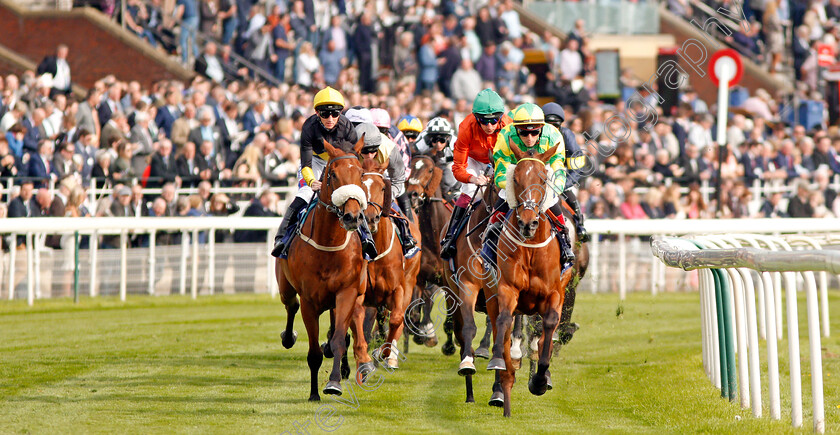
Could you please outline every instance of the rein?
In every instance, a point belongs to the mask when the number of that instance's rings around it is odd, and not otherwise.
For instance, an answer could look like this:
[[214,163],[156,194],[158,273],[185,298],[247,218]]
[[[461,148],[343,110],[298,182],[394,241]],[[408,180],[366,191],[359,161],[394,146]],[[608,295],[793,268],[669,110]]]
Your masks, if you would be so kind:
[[[332,173],[330,170],[331,165],[337,161],[344,159],[351,159],[358,160],[358,157],[354,155],[344,155],[331,159],[327,164],[324,171],[326,175],[326,179],[324,184],[328,187],[332,188]],[[337,206],[333,204],[329,204],[323,201],[319,195],[318,199],[319,205],[323,206],[327,211],[334,214],[341,220],[344,214],[342,210]]]
[[[528,189],[529,194],[527,199],[517,204],[515,208],[514,208],[517,219],[519,219],[519,211],[521,207],[525,210],[531,210],[538,214],[541,214],[543,204],[546,200],[547,196],[545,192],[543,194],[540,203],[537,202],[530,198],[530,189]],[[537,162],[544,166],[545,162],[535,158],[527,157],[518,160],[517,165],[521,162],[526,161],[530,161]]]

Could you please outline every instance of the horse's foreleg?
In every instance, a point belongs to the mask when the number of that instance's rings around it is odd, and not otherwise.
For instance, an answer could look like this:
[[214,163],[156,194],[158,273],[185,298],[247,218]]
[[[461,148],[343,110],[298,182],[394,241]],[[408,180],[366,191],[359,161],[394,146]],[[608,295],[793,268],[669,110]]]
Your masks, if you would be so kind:
[[539,360],[536,373],[531,378],[528,386],[531,393],[535,395],[541,395],[545,393],[549,386],[548,372],[553,344],[552,336],[559,323],[560,317],[560,298],[555,292],[551,297],[547,312],[543,316],[543,330],[539,345]]
[[364,322],[363,327],[365,340],[368,342],[372,342],[372,334],[374,325],[377,319],[377,311],[375,307],[366,307],[364,315]]
[[431,313],[434,303],[434,299],[433,297],[439,287],[433,284],[429,284],[424,291],[423,296],[423,319],[421,320],[422,328],[421,330],[426,334],[421,338],[422,342],[421,343],[428,347],[435,347],[438,343],[438,339],[436,335],[434,326],[431,319]]
[[495,298],[498,305],[498,314],[495,320],[494,336],[493,357],[488,364],[488,370],[505,370],[507,368],[504,358],[505,349],[507,348],[509,353],[509,338],[513,321],[513,312],[516,306],[515,291],[511,286],[500,284]]
[[353,344],[354,358],[356,362],[356,371],[357,373],[356,380],[359,385],[363,384],[368,376],[375,369],[368,354],[368,347],[364,336],[363,327],[365,312],[365,307],[362,306],[364,295],[359,295],[352,308],[352,312],[350,318],[349,326],[353,335]]
[[[309,401],[319,401],[320,397],[318,391],[318,372],[321,366],[323,360],[323,356],[321,348],[318,343],[319,329],[319,322],[318,315],[310,303],[304,302],[301,308],[302,316],[306,329],[309,341],[309,351],[307,356],[307,360],[310,371],[311,384]],[[341,394],[341,388],[338,384],[338,390],[325,388],[324,394]]]
[[523,321],[524,315],[514,315],[514,321],[511,334],[511,356],[512,360],[518,361],[517,365],[521,363],[522,353],[521,348],[523,336]]
[[330,382],[340,383],[341,377],[340,367],[342,358],[346,353],[346,335],[354,313],[357,293],[351,290],[344,290],[336,293],[336,303],[334,311],[334,330],[329,340],[329,346],[332,352],[334,360],[333,364],[333,368],[330,375]]
[[323,354],[327,358],[333,358],[333,351],[330,342],[331,342],[335,332],[335,309],[329,310],[330,321],[330,325],[328,329],[327,336],[327,341],[321,345]]
[[510,351],[511,341],[511,336],[507,333],[504,337],[504,359],[507,369],[500,371],[500,376],[502,392],[504,397],[504,404],[503,417],[511,417],[511,404],[512,398],[511,394],[515,379],[515,370]]
[[[504,399],[501,386],[500,377],[500,371],[496,370],[495,373],[495,379],[492,388],[492,394],[488,404],[489,406],[499,407],[503,406]],[[496,298],[494,297],[487,301],[487,313],[489,322],[488,326],[492,331],[494,338],[498,333],[495,320],[498,316],[498,306]]]
[[572,339],[573,335],[577,329],[577,325],[572,325],[571,318],[574,307],[576,292],[575,285],[570,284],[565,291],[565,297],[563,301],[562,310],[560,317],[558,331],[559,333],[558,340],[561,345],[565,345]]
[[282,303],[285,305],[287,313],[286,325],[285,329],[281,332],[281,344],[287,349],[291,348],[295,343],[297,338],[297,333],[293,330],[295,317],[300,307],[300,303],[295,290],[286,278],[278,259],[276,267],[276,278]]
[[391,369],[398,369],[399,361],[399,352],[397,348],[398,341],[403,332],[405,303],[404,298],[404,291],[402,286],[398,286],[390,299],[388,307],[390,311],[389,325],[389,329],[386,342],[382,346],[382,355],[383,361],[387,361],[387,367]]

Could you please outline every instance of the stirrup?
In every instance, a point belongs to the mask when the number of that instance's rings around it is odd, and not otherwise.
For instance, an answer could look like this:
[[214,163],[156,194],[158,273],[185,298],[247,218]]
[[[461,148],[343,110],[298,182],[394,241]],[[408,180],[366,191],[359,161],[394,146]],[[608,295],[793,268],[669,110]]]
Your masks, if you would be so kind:
[[581,243],[586,243],[590,241],[591,237],[587,231],[584,227],[582,223],[579,223],[581,224],[576,225],[576,230],[578,238]]

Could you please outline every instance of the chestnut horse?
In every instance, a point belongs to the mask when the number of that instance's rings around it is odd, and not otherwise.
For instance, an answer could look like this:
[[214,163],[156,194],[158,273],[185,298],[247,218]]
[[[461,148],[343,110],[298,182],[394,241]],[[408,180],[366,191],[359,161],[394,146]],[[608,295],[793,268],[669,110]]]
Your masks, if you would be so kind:
[[[398,369],[398,355],[397,342],[402,334],[404,314],[417,280],[421,257],[417,255],[408,260],[404,257],[395,224],[391,221],[391,187],[384,175],[388,167],[388,162],[381,164],[374,160],[365,160],[362,164],[364,172],[362,178],[362,183],[366,191],[368,205],[365,214],[376,245],[380,253],[368,265],[368,286],[364,300],[365,305],[371,307],[386,307],[390,312],[388,336],[381,348],[374,351],[374,357],[390,369]],[[415,237],[419,237],[419,228],[415,225],[409,226]]]
[[[472,344],[477,332],[475,320],[475,310],[486,312],[486,300],[483,289],[486,272],[482,264],[480,253],[482,245],[482,236],[499,193],[493,184],[478,188],[484,192],[481,202],[476,204],[467,224],[457,242],[457,251],[453,260],[455,272],[448,267],[444,269],[450,296],[446,298],[449,304],[448,311],[452,316],[455,339],[461,348],[461,360],[458,373],[465,377],[467,403],[474,403],[472,382],[472,377],[475,373],[474,357],[489,358],[489,333],[492,329],[489,322],[479,350],[473,351]],[[447,340],[451,339],[450,331],[447,331]],[[442,237],[448,231],[445,227]]]
[[[446,227],[452,212],[445,206],[440,185],[444,172],[437,167],[434,159],[425,155],[415,155],[411,161],[411,177],[407,182],[406,189],[420,229],[422,246],[420,270],[417,279],[417,284],[407,314],[412,325],[409,329],[421,343],[431,347],[437,345],[437,339],[431,319],[431,311],[433,303],[430,287],[439,287],[445,285],[443,271],[446,267],[446,263],[440,256],[439,234]],[[422,307],[422,319],[415,321],[412,314],[416,313]]]
[[499,370],[503,396],[504,416],[510,417],[511,392],[515,379],[515,369],[510,355],[511,329],[514,313],[520,313],[528,315],[540,314],[543,319],[543,333],[539,340],[539,361],[537,370],[528,383],[531,394],[542,395],[548,388],[548,370],[552,349],[552,336],[559,323],[566,288],[572,278],[573,268],[561,271],[560,265],[561,253],[550,223],[544,214],[556,192],[546,184],[549,177],[546,163],[556,152],[558,144],[541,154],[527,154],[514,145],[510,148],[518,163],[508,169],[507,186],[512,213],[504,222],[497,249],[498,261],[495,268],[496,274],[486,280],[487,306],[493,325],[494,344],[492,358],[488,364],[488,370]]
[[354,352],[357,368],[357,382],[362,383],[374,369],[362,331],[363,312],[362,305],[367,283],[367,261],[363,258],[360,240],[352,234],[359,228],[367,205],[366,196],[361,183],[362,169],[357,156],[365,142],[363,137],[355,144],[354,153],[345,152],[324,141],[324,146],[330,158],[324,169],[316,206],[301,226],[300,237],[295,238],[289,248],[288,259],[277,259],[276,277],[282,302],[286,306],[287,314],[286,328],[281,334],[282,345],[288,349],[294,345],[297,335],[293,330],[296,312],[300,309],[307,332],[309,344],[307,360],[311,376],[310,401],[320,400],[318,389],[318,373],[324,357],[319,342],[319,317],[325,311],[335,309],[335,331],[330,340],[330,348],[335,357],[329,380],[323,390],[324,394],[342,395],[340,362],[346,351],[345,337],[349,326],[354,336]]

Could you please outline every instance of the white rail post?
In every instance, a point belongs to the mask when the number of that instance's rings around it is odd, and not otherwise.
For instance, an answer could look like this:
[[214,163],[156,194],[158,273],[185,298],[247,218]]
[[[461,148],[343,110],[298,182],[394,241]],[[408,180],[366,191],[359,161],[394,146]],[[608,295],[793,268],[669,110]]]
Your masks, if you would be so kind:
[[625,300],[626,298],[627,287],[626,260],[626,235],[620,232],[618,236],[619,240],[619,286],[620,300]]
[[657,279],[659,274],[658,270],[659,266],[659,261],[652,261],[651,266],[651,276],[650,280],[651,290],[651,295],[656,297],[657,293],[658,279]]
[[122,230],[120,233],[120,274],[119,295],[122,302],[126,302],[127,284],[127,271],[128,267],[127,262],[127,230]]
[[770,293],[766,295],[765,300],[766,307],[765,312],[767,319],[767,337],[766,341],[768,362],[768,371],[770,414],[772,419],[776,420],[780,420],[780,390],[776,328],[775,329],[776,321],[775,316],[776,310],[774,306],[775,300],[773,293],[774,283],[770,272],[763,272],[762,276],[765,289],[769,289]]
[[822,362],[817,300],[816,283],[812,273],[805,273],[806,287],[806,296],[810,355],[813,411],[813,423],[814,431],[820,433],[824,433],[825,425]]
[[210,295],[213,295],[215,290],[215,234],[216,230],[214,228],[210,228],[208,235],[208,290]]
[[17,233],[11,233],[11,242],[9,260],[10,265],[9,270],[9,275],[8,279],[9,285],[9,291],[8,300],[14,300],[15,285],[16,265],[17,243]]
[[196,299],[198,294],[198,256],[199,258],[198,230],[193,230],[192,235],[192,263],[191,286],[191,295],[193,299]]
[[788,321],[789,366],[791,393],[791,417],[793,427],[802,427],[802,403],[799,335],[798,311],[797,308],[796,277],[794,272],[784,272]]
[[96,296],[97,273],[98,251],[98,234],[96,230],[91,233],[89,245],[90,267],[89,296],[92,297]]
[[33,234],[28,232],[25,237],[26,243],[27,271],[27,302],[31,307],[34,303],[35,294],[34,283],[34,272],[33,263],[34,259],[33,250]]
[[155,295],[156,267],[156,231],[152,229],[149,233],[149,252],[148,263],[149,271],[148,278],[149,276],[148,291],[149,295]]
[[[275,279],[276,281],[274,270],[276,259],[269,254],[266,259],[266,283],[267,289],[273,299],[278,292],[275,292]],[[273,231],[269,230],[267,232],[267,253],[270,253],[274,246],[273,239],[272,235]]]
[[188,234],[186,230],[181,232],[181,256],[180,267],[179,288],[179,292],[182,296],[186,294],[186,273],[187,267],[186,263],[189,252],[188,247]]
[[32,249],[34,272],[34,279],[35,295],[36,299],[41,299],[42,297],[41,278],[40,273],[41,269],[40,252],[39,246],[41,245],[41,234],[37,233],[33,235],[33,245]]

